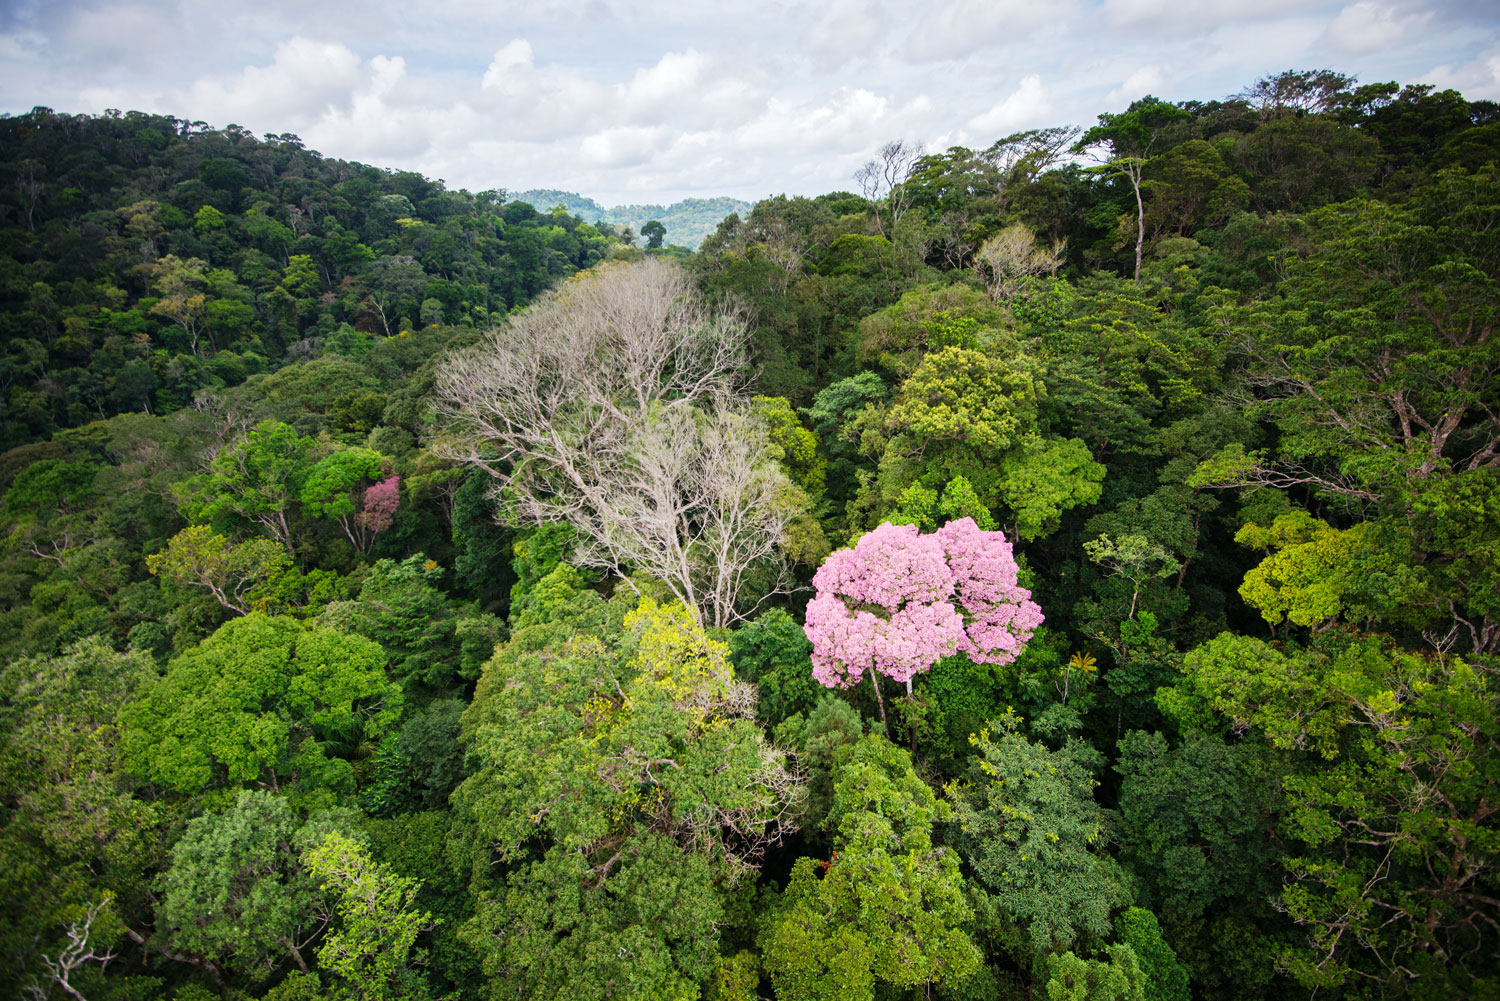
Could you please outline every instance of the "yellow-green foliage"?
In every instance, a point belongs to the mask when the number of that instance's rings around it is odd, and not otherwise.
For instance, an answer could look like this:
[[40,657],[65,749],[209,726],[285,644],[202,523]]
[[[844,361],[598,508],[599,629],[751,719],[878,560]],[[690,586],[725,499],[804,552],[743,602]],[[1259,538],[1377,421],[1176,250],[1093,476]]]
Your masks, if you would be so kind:
[[637,673],[628,688],[632,698],[660,693],[674,704],[707,715],[712,707],[722,705],[733,688],[733,673],[728,660],[728,645],[707,636],[684,605],[678,602],[659,603],[645,596],[637,609],[625,618],[626,630],[640,634],[630,668]]
[[708,985],[706,996],[707,1001],[758,1001],[760,979],[759,962],[755,954],[746,949],[733,955],[721,958]]
[[753,400],[755,414],[766,423],[770,443],[779,454],[775,457],[781,462],[795,482],[805,490],[816,494],[824,488],[827,462],[818,453],[818,438],[813,432],[803,427],[787,399],[783,397],[756,396]]
[[733,678],[726,645],[709,637],[682,604],[645,598],[619,624],[603,626],[610,640],[562,628],[545,635],[528,626],[499,648],[486,668],[463,724],[479,769],[453,794],[455,807],[476,824],[478,857],[512,859],[538,839],[607,859],[623,840],[646,830],[675,840],[686,849],[741,865],[758,841],[775,842],[800,803],[800,791],[781,754],[767,743],[754,719],[754,688]]
[[1346,593],[1355,586],[1360,569],[1358,559],[1367,528],[1363,523],[1346,530],[1337,530],[1300,509],[1277,517],[1268,528],[1249,522],[1234,537],[1243,544],[1275,551],[1246,574],[1238,594],[1261,612],[1264,619],[1273,625],[1287,619],[1298,625],[1313,626],[1338,616],[1346,607]]
[[963,443],[979,452],[999,453],[1035,424],[1037,399],[1040,389],[1033,360],[1023,354],[1003,359],[960,347],[948,347],[927,356],[902,387],[900,397],[888,416],[888,426],[921,441],[933,440],[947,444]]

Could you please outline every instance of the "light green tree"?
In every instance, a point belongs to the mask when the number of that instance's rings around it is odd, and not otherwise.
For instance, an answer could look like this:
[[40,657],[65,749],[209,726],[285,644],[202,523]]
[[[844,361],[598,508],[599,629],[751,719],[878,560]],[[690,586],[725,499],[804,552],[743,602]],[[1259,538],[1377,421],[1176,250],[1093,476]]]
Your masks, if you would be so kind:
[[646,597],[623,623],[632,648],[621,656],[595,637],[582,636],[544,651],[528,650],[521,633],[488,664],[465,723],[476,734],[472,750],[480,769],[455,793],[455,806],[471,817],[483,835],[486,855],[513,859],[538,837],[604,860],[619,841],[643,827],[741,870],[791,828],[800,807],[801,792],[781,753],[770,746],[755,723],[753,688],[735,679],[725,644],[708,636],[679,602],[660,604]]
[[207,590],[220,605],[243,616],[269,599],[267,586],[291,567],[291,561],[284,546],[270,540],[257,539],[235,544],[205,525],[186,527],[170,540],[165,550],[147,557],[146,565],[151,574]]
[[1190,1001],[1189,972],[1179,961],[1173,949],[1165,942],[1155,913],[1138,907],[1129,907],[1116,918],[1116,929],[1119,940],[1134,952],[1146,980],[1142,1001]]
[[1102,493],[1105,467],[1094,460],[1082,439],[1044,439],[1032,437],[1007,453],[1002,460],[997,492],[999,499],[1014,515],[1014,532],[1020,540],[1031,541],[1055,530],[1061,513],[1077,506],[1097,503]]
[[386,652],[369,640],[303,624],[289,618],[253,613],[228,622],[202,643],[169,662],[164,676],[124,710],[123,752],[133,771],[151,782],[184,793],[196,793],[210,787],[262,782],[275,789],[288,787],[319,800],[353,793],[353,774],[348,761],[336,755],[339,748],[351,751],[364,739],[376,738],[400,716],[400,688],[386,678]]
[[760,950],[779,997],[794,1001],[871,1001],[886,985],[902,991],[967,980],[980,966],[980,955],[964,927],[972,920],[956,855],[933,844],[934,826],[948,817],[947,807],[913,771],[909,754],[878,735],[868,735],[852,746],[838,771],[827,826],[834,831],[834,855],[825,864],[806,858],[797,861],[779,907],[767,916],[759,938]]
[[1341,615],[1368,622],[1378,613],[1421,596],[1421,571],[1409,566],[1389,547],[1400,544],[1379,532],[1377,523],[1360,523],[1341,531],[1300,509],[1277,516],[1268,527],[1249,522],[1236,533],[1235,541],[1267,552],[1265,560],[1247,572],[1238,593],[1274,627],[1285,619],[1297,625],[1328,629]]
[[1149,581],[1166,577],[1178,571],[1181,565],[1166,548],[1151,541],[1145,534],[1129,533],[1113,538],[1105,533],[1082,545],[1091,561],[1104,567],[1110,576],[1119,576],[1131,586],[1131,598],[1127,619],[1134,620],[1140,594]]
[[182,512],[193,522],[231,525],[238,521],[257,525],[293,553],[293,539],[288,513],[299,493],[306,469],[310,444],[285,423],[266,420],[226,447],[211,461],[208,472],[183,483],[176,488]]
[[374,450],[365,448],[349,448],[335,451],[305,470],[299,493],[304,509],[312,516],[337,520],[351,544],[361,553],[367,553],[375,535],[366,519],[359,517],[363,509],[364,490],[390,473],[390,460]]
[[1047,980],[1043,988],[1045,1001],[1149,1001],[1149,982],[1134,952],[1127,944],[1112,944],[1106,949],[1107,960],[1081,958],[1071,951],[1048,956],[1046,962]]
[[347,996],[364,1001],[414,1001],[429,995],[425,979],[411,964],[413,947],[418,936],[433,926],[430,913],[418,911],[413,905],[421,886],[417,880],[406,878],[373,861],[364,845],[334,830],[302,854],[302,862],[321,890],[331,893],[338,920],[329,930],[317,952],[320,969],[341,979],[347,986]]

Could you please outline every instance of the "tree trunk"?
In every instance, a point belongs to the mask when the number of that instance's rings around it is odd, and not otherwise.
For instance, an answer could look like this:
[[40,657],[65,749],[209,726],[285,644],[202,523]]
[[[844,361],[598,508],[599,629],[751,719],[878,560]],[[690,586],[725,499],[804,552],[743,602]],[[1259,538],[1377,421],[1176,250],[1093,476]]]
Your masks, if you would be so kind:
[[309,969],[298,947],[288,938],[284,938],[283,941],[294,961],[301,972],[308,973]]
[[889,732],[886,712],[881,694],[879,688],[876,674],[872,665],[869,669],[869,675],[876,698],[882,725],[884,735],[889,739]]
[[1143,163],[1138,163],[1130,169],[1130,175],[1137,204],[1138,216],[1138,229],[1135,256],[1135,265],[1134,280],[1139,281],[1142,265],[1144,234],[1144,217],[1143,202],[1141,192],[1141,184],[1143,169]]

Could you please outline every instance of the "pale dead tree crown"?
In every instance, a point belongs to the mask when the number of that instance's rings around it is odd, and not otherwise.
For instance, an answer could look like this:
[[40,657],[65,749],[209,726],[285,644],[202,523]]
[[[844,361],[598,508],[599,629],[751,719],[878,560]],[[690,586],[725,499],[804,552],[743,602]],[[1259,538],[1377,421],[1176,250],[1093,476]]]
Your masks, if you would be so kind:
[[1015,223],[986,240],[976,255],[975,266],[995,302],[1009,302],[1025,289],[1030,279],[1044,275],[1055,276],[1062,264],[1065,244],[1060,241],[1049,246],[1039,245],[1033,232],[1023,223]]
[[748,327],[739,312],[710,308],[687,275],[673,262],[656,259],[605,266],[576,277],[490,334],[481,345],[451,357],[437,374],[435,396],[445,432],[436,445],[447,454],[482,468],[495,479],[494,495],[502,519],[517,526],[569,522],[579,531],[574,563],[606,569],[625,580],[636,571],[659,579],[704,622],[724,626],[745,612],[738,599],[753,578],[756,593],[778,593],[787,576],[778,548],[787,524],[790,483],[768,455],[764,424],[745,413]]
[[910,198],[906,183],[912,176],[915,168],[925,151],[925,144],[895,139],[881,147],[876,158],[867,162],[854,175],[864,197],[875,204],[875,221],[883,236],[893,236],[897,225],[909,206]]

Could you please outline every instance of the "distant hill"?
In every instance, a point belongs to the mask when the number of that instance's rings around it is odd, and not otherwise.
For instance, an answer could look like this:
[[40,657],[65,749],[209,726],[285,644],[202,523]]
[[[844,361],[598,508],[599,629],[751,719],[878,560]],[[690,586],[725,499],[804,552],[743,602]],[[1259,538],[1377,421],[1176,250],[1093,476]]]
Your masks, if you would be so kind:
[[534,189],[510,194],[511,201],[526,202],[542,212],[561,204],[570,213],[591,222],[599,220],[615,225],[628,225],[638,235],[642,225],[653,219],[661,222],[666,229],[665,243],[680,245],[695,249],[702,239],[714,231],[721,220],[732,213],[745,214],[754,203],[727,197],[689,198],[670,205],[626,205],[607,209],[593,199],[569,192],[549,189]]

